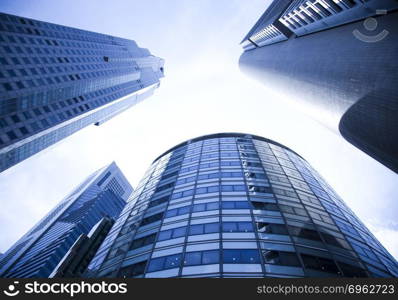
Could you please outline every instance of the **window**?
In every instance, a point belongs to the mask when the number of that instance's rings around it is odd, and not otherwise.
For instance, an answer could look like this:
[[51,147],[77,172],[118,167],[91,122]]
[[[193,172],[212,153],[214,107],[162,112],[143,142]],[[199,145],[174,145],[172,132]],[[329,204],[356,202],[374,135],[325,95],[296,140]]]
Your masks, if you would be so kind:
[[301,255],[305,268],[312,269],[329,273],[337,274],[341,274],[333,260],[325,258],[310,255],[302,254]]
[[155,241],[156,233],[153,233],[153,234],[137,239],[133,241],[131,247],[130,245],[130,250],[138,248],[151,244]]
[[26,119],[30,119],[31,117],[31,113],[30,115],[29,111],[25,111],[24,113],[23,111],[23,114]]
[[173,255],[157,258],[155,258],[150,261],[148,268],[148,272],[159,271],[159,270],[168,269],[172,268],[179,267],[181,260],[181,254],[175,254],[177,255]]
[[262,166],[262,164],[261,163],[253,162],[245,162],[244,164],[249,167],[256,167],[261,168]]
[[265,179],[268,178],[264,175],[266,174],[261,173],[247,172],[246,171],[245,176],[248,178],[261,179]]
[[219,232],[219,223],[208,223],[206,224],[199,224],[191,225],[189,230],[189,234],[192,235],[197,235],[204,234],[215,233]]
[[0,58],[0,64],[4,65],[8,65],[9,64],[7,60],[5,58],[1,57]]
[[289,266],[294,266],[301,267],[301,265],[296,254],[291,252],[277,251],[273,250],[269,250],[263,252],[265,263],[270,264],[275,264]]
[[15,72],[16,71],[9,69],[11,70],[7,70],[7,71],[11,77],[16,77],[17,76]]
[[165,184],[161,186],[157,187],[154,193],[157,193],[164,190],[174,187],[175,182],[173,182],[171,183]]
[[129,266],[127,267],[121,268],[119,272],[118,277],[124,278],[128,277],[132,277],[140,275],[144,273],[147,261],[143,261]]
[[167,196],[151,201],[148,206],[149,207],[153,207],[159,205],[168,201],[170,197],[170,195]]
[[287,235],[288,233],[288,232],[285,225],[279,224],[266,223],[260,222],[258,222],[256,223],[258,232],[272,234],[278,234]]
[[250,209],[251,207],[250,203],[247,201],[223,201],[222,204],[222,208],[225,209]]
[[178,171],[176,171],[171,173],[165,174],[163,174],[161,180],[164,180],[172,177],[178,175]]
[[19,128],[19,130],[20,130],[22,134],[28,134],[29,133],[26,127],[22,126],[24,127]]
[[212,203],[195,204],[193,207],[193,212],[197,212],[206,211],[215,210],[219,209],[219,202],[210,202]]
[[323,237],[326,243],[334,246],[343,248],[347,249],[351,249],[351,248],[348,243],[344,240],[333,236],[322,232],[321,234]]
[[196,190],[196,194],[201,194],[217,192],[219,191],[219,187],[218,185],[216,186],[205,187],[197,188]]
[[214,264],[219,263],[220,251],[218,250],[211,250],[207,251],[189,252],[185,254],[184,265],[187,266],[197,265]]
[[222,225],[222,231],[225,232],[253,232],[253,226],[251,222],[223,222]]
[[343,272],[345,277],[367,277],[369,276],[366,271],[358,267],[347,264],[346,263],[338,262],[338,264]]
[[12,88],[11,84],[7,83],[3,83],[3,87],[8,91],[11,91],[12,89]]
[[17,116],[19,115],[12,115],[11,118],[13,121],[13,122],[17,123],[21,121],[19,117]]
[[190,206],[186,206],[184,207],[178,208],[166,211],[165,218],[167,218],[172,217],[189,213],[190,209]]
[[163,216],[163,212],[156,214],[145,218],[142,220],[140,226],[143,226],[157,221],[161,220]]
[[222,185],[221,187],[221,191],[223,192],[227,192],[242,191],[246,191],[246,186],[242,185]]
[[293,214],[299,215],[302,216],[308,216],[305,210],[304,209],[281,204],[279,206],[282,212]]
[[273,203],[267,203],[263,202],[251,201],[251,202],[254,207],[254,209],[259,210],[264,210],[279,211],[279,209],[277,205]]
[[26,70],[24,69],[19,69],[19,71],[22,75],[23,76],[27,76],[28,74]]
[[158,241],[169,240],[167,239],[177,238],[183,236],[185,236],[187,229],[187,228],[185,225],[184,227],[180,227],[173,229],[162,231],[160,232],[158,237]]
[[316,241],[321,241],[321,239],[317,231],[305,228],[295,227],[297,226],[288,226],[288,229],[291,235],[296,236],[302,238],[308,239]]
[[17,81],[16,84],[19,89],[21,89],[25,88],[24,84],[20,81]]
[[8,131],[10,132],[7,132],[7,135],[11,141],[12,140],[17,139],[17,138],[16,134],[12,131]]
[[249,185],[249,190],[250,192],[263,193],[272,193],[272,189],[269,187],[263,186],[259,186]]
[[223,250],[223,262],[226,263],[235,263],[239,264],[256,263],[260,263],[260,257],[258,251],[259,250],[249,249],[225,249],[227,250]]

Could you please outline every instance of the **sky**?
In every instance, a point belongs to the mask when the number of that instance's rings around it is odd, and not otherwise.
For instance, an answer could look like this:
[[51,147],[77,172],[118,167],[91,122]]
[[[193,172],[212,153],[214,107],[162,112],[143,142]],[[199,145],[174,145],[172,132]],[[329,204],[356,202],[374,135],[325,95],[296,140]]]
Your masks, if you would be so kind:
[[272,139],[289,147],[305,158],[326,180],[391,253],[398,259],[398,176],[347,142],[342,138],[295,109],[271,87],[264,87],[239,71],[238,61],[242,51],[239,43],[269,5],[270,0],[167,0],[115,0],[111,1],[105,0],[0,0],[0,11],[87,30],[109,34],[135,40],[140,47],[148,48],[152,54],[165,59],[165,75],[154,95],[100,126],[90,126],[0,174],[0,234],[0,252],[4,252],[76,186],[91,173],[114,160],[134,187],[155,158],[178,143],[201,135],[222,132],[240,132],[258,135]]

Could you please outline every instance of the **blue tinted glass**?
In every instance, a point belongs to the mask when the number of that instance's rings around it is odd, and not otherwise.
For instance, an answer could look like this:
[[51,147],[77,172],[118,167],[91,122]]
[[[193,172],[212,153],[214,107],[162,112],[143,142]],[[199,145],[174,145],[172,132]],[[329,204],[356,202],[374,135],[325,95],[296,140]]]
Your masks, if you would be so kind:
[[184,206],[186,207],[179,208],[178,211],[178,215],[180,215],[184,214],[189,213],[190,209],[190,206]]
[[204,227],[204,233],[214,233],[219,232],[219,223],[208,223],[210,224],[205,224]]
[[165,259],[166,258],[162,257],[160,258],[156,258],[151,260],[149,265],[148,268],[148,272],[156,271],[164,269],[163,268],[163,266]]
[[189,190],[183,192],[183,197],[188,196],[189,196],[193,195],[194,191],[193,189]]
[[176,181],[176,185],[182,184],[186,182],[184,181],[187,179],[181,179]]
[[198,177],[198,181],[199,180],[207,179],[208,178],[208,174],[202,174],[204,175],[199,175]]
[[201,252],[188,252],[190,253],[186,253],[185,256],[184,264],[187,265],[197,265],[201,264]]
[[172,195],[171,199],[177,199],[182,197],[182,193],[180,192],[178,193],[176,193]]
[[164,267],[165,269],[179,267],[180,262],[181,258],[181,254],[178,254],[174,255],[168,256],[165,258],[165,262]]
[[260,261],[260,259],[258,251],[253,249],[248,249],[246,250],[240,250],[241,252],[241,263],[259,263]]
[[235,207],[234,202],[232,201],[226,201],[222,202],[222,208],[227,209],[234,209]]
[[219,250],[213,250],[209,251],[204,251],[202,254],[202,264],[211,264],[218,263],[219,261]]
[[223,222],[222,224],[223,232],[236,232],[237,230],[237,224],[233,222]]
[[237,201],[236,203],[235,201],[236,208],[241,209],[246,208],[250,208],[250,205],[248,201]]
[[233,186],[231,185],[223,185],[222,184],[221,189],[223,192],[228,192],[233,191]]
[[205,211],[205,204],[196,204],[195,206],[194,204],[193,210],[194,212],[198,212]]
[[196,225],[191,225],[190,228],[190,234],[192,235],[203,234],[203,224],[198,224]]
[[219,190],[219,186],[210,186],[212,187],[208,187],[208,191],[209,193],[214,192],[218,192]]
[[185,236],[187,226],[186,228],[185,226],[183,227],[177,228],[173,230],[173,238],[182,237],[180,236]]
[[186,178],[186,182],[189,183],[187,182],[191,182],[195,181],[196,177],[197,176],[191,176],[193,177]]
[[245,185],[234,185],[233,187],[234,191],[246,191],[246,189]]
[[252,232],[253,230],[253,226],[251,222],[238,222],[238,231],[241,232]]
[[171,238],[172,230],[165,230],[167,231],[162,231],[160,232],[158,237],[158,241],[161,241],[166,240]]
[[223,262],[226,263],[240,263],[240,251],[238,250],[234,250],[228,249],[223,251]]
[[232,172],[231,175],[232,173],[232,177],[243,177],[243,173],[241,172]]
[[206,206],[206,210],[215,210],[219,208],[219,202],[215,202],[213,203],[208,203]]
[[207,193],[207,188],[205,187],[200,187],[202,188],[197,188],[196,190],[196,194],[202,194]]
[[219,177],[219,173],[212,173],[208,175],[209,180],[211,178],[218,178]]
[[177,214],[177,209],[174,209],[167,211],[165,215],[165,218],[172,217],[176,216]]

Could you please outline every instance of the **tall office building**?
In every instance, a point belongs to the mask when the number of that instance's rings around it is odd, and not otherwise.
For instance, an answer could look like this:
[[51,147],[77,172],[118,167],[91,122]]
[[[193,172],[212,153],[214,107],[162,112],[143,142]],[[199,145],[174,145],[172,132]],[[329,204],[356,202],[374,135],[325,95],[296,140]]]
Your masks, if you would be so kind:
[[6,252],[0,262],[0,276],[21,278],[32,277],[47,277],[51,274],[74,243],[83,234],[88,234],[93,227],[104,217],[117,218],[132,192],[131,186],[114,162],[94,173],[75,189]]
[[386,277],[398,275],[398,265],[396,261],[313,168],[300,156],[286,147],[263,137],[234,133],[225,133],[199,137],[180,144],[169,150],[156,159],[146,173],[88,267],[89,271],[99,277],[301,277],[307,276]]
[[115,221],[113,218],[107,217],[103,217],[90,231],[88,234],[81,234],[61,260],[50,275],[49,278],[57,278],[61,277],[74,278],[79,278],[83,276],[87,270],[88,265],[96,253],[99,247],[109,232]]
[[279,0],[273,2],[242,41],[245,52],[241,55],[239,63],[242,71],[272,88],[317,120],[341,135],[349,142],[392,170],[398,173],[398,76],[398,41],[397,37],[398,19],[398,0]]
[[99,125],[149,96],[159,85],[159,80],[163,75],[163,60],[150,54],[147,49],[139,48],[134,41],[112,36],[73,28],[16,16],[0,13],[0,172],[48,147],[79,130],[91,124]]

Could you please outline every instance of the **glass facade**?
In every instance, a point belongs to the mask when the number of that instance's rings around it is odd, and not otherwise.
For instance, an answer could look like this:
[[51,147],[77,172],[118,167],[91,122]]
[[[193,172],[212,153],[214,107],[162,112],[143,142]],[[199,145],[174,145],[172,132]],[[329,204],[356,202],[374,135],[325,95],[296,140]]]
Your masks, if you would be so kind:
[[57,266],[68,251],[82,234],[88,234],[104,216],[117,219],[133,189],[114,162],[108,166],[97,171],[89,177],[69,195],[65,198],[37,224],[21,238],[5,253],[0,262],[0,277],[7,277],[24,278],[31,277],[48,277]]
[[[244,50],[239,61],[241,71],[279,93],[285,100],[347,140],[347,141],[398,174],[398,110],[398,79],[395,75],[398,68],[397,36],[391,33],[398,27],[398,2],[389,0],[274,0],[245,37],[241,44]],[[385,66],[394,72],[386,72]],[[373,62],[377,56],[377,65]]]
[[16,16],[0,13],[0,171],[4,170],[83,128],[92,124],[99,125],[149,96],[159,85],[159,81],[163,74],[163,60],[150,54],[147,49],[139,48],[134,41],[102,34]]
[[398,265],[396,261],[313,168],[301,157],[290,149],[273,141],[257,136],[235,133],[225,133],[200,137],[183,143],[171,149],[156,159],[147,171],[90,264],[89,269],[91,276],[100,277],[335,277],[386,277],[398,275]]
[[386,11],[397,9],[397,4],[389,0],[369,0],[365,1],[361,0],[280,0],[272,2],[268,8],[241,42],[242,46],[246,51],[256,48],[287,40],[293,34],[296,36],[302,36],[341,25],[370,17],[375,16],[378,10]]

